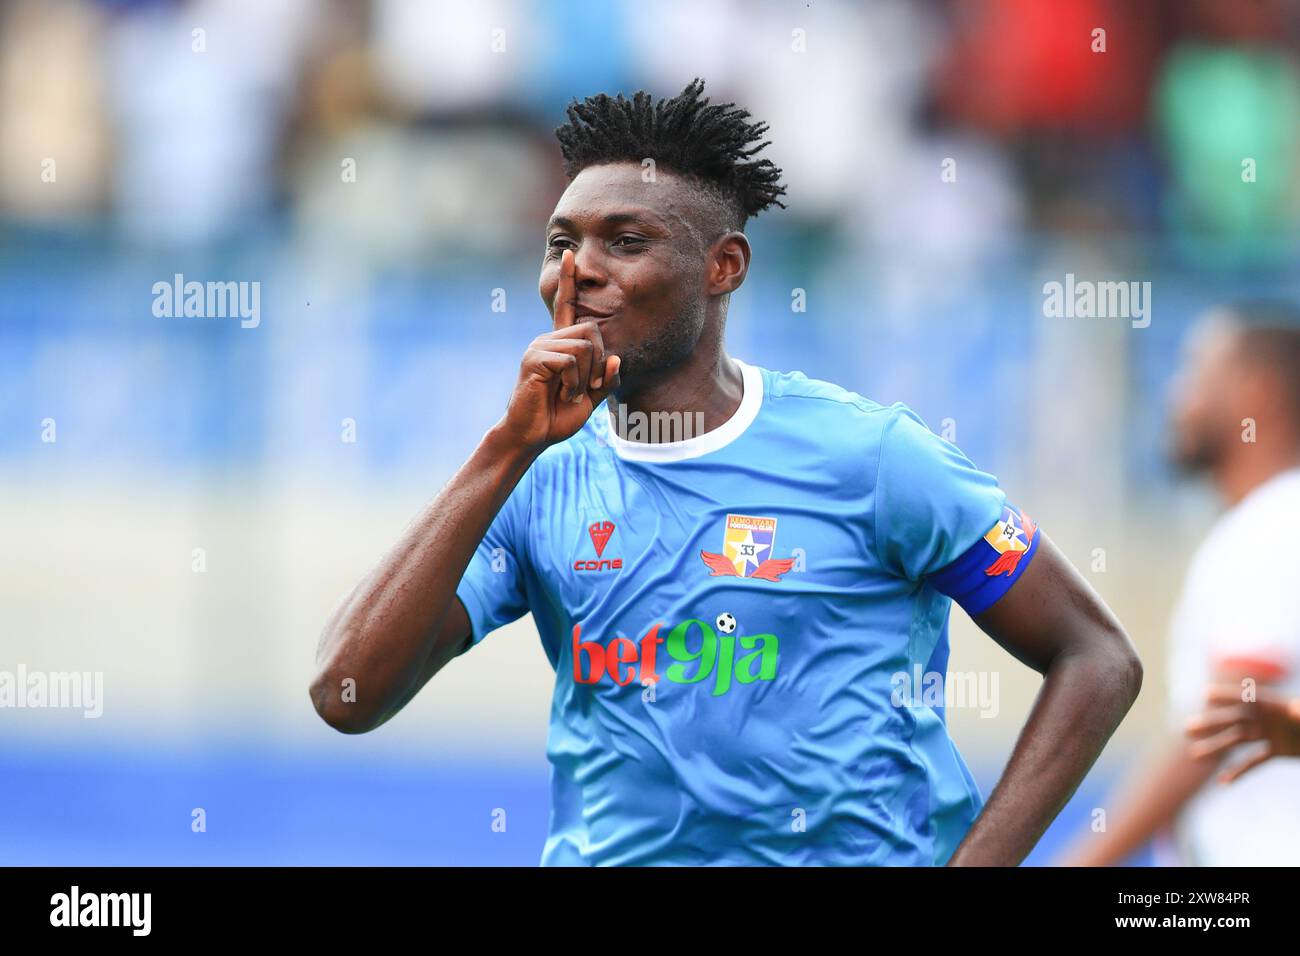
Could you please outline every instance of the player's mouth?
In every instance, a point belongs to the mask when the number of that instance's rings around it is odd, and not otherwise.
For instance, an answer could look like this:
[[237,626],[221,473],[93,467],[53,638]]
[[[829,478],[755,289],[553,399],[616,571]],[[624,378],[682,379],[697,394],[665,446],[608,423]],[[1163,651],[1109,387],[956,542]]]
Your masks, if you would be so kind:
[[598,321],[611,318],[617,313],[609,311],[604,311],[598,310],[586,305],[579,304],[575,306],[574,313],[575,317],[579,319],[593,319]]

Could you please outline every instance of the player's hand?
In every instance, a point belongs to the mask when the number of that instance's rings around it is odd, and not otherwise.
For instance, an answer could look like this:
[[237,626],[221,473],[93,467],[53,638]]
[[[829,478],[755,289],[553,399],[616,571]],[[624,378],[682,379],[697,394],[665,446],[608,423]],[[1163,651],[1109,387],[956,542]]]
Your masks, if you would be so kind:
[[1300,756],[1300,698],[1291,698],[1265,688],[1257,690],[1257,699],[1251,703],[1242,701],[1239,687],[1232,685],[1212,686],[1207,698],[1208,711],[1189,719],[1185,733],[1194,740],[1189,749],[1190,755],[1197,759],[1225,754],[1240,744],[1252,741],[1263,741],[1263,746],[1254,754],[1223,773],[1219,779],[1225,783],[1232,782],[1254,767],[1275,756]]
[[540,451],[575,434],[595,410],[619,384],[619,357],[607,354],[598,325],[595,321],[578,323],[575,318],[576,282],[576,265],[573,251],[566,249],[561,256],[559,282],[553,307],[553,329],[533,340],[524,354],[518,379],[502,424],[509,435],[522,446]]

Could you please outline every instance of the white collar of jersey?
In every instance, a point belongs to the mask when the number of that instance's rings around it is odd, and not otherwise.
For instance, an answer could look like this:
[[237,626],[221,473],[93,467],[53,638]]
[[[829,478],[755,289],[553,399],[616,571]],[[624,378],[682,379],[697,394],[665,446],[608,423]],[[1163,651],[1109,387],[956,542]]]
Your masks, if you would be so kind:
[[683,440],[667,442],[646,442],[630,441],[617,434],[617,430],[611,427],[607,414],[603,423],[602,436],[618,456],[625,460],[656,463],[680,461],[699,457],[721,449],[739,437],[757,417],[763,398],[763,383],[761,370],[735,358],[742,374],[743,391],[741,402],[734,414],[717,428]]

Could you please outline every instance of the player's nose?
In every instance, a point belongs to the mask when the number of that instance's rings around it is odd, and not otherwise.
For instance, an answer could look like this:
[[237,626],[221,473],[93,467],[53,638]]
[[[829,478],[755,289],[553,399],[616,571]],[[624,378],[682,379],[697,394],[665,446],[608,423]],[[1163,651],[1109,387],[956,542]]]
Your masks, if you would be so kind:
[[588,238],[581,243],[575,253],[575,284],[578,289],[603,286],[608,280],[607,272],[602,263],[602,257],[599,243]]

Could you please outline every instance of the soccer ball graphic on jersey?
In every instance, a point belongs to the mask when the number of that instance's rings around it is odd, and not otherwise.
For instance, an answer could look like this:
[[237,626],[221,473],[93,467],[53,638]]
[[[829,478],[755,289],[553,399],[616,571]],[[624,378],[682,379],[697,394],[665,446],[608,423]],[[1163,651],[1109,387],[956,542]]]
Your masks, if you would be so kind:
[[718,615],[716,619],[716,626],[719,631],[725,634],[731,634],[737,629],[737,622],[734,616],[729,613],[725,612]]

